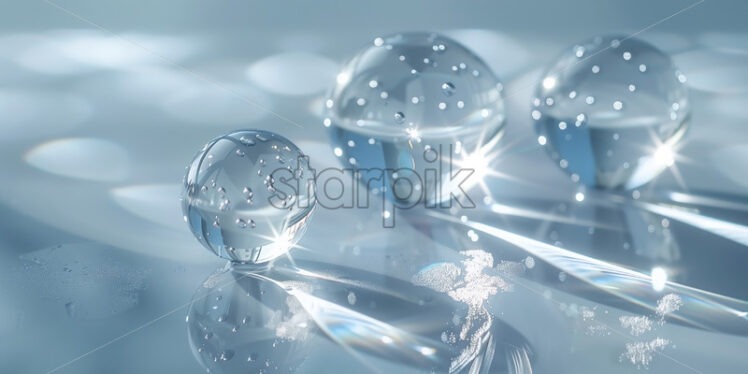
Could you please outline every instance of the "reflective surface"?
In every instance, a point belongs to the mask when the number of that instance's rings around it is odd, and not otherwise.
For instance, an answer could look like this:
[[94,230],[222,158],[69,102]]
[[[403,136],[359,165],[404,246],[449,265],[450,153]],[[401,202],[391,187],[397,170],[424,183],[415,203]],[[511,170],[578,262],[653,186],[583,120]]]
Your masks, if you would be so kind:
[[[455,373],[480,372],[506,372],[515,368],[522,373],[532,372],[529,347],[521,335],[505,323],[490,316],[484,305],[488,295],[507,290],[506,283],[496,275],[492,277],[494,288],[478,300],[444,295],[402,280],[351,268],[306,261],[294,265],[284,262],[276,263],[273,268],[261,269],[237,266],[220,270],[209,277],[194,296],[187,318],[190,342],[194,355],[211,372],[294,372],[310,355],[319,354],[320,338],[346,348],[363,360],[368,356],[393,362],[399,371],[420,370]],[[488,264],[475,267],[476,253],[467,254],[463,265],[448,263],[458,269],[474,271],[465,275],[476,279]],[[435,271],[438,267],[433,265],[416,275],[416,284],[425,277],[424,272]],[[466,289],[458,292],[464,295],[473,293]],[[480,286],[472,279],[471,286]]]
[[[625,191],[599,191],[573,182],[539,145],[529,104],[546,68],[556,61],[559,50],[595,35],[613,32],[634,33],[690,5],[680,1],[605,3],[595,1],[463,4],[299,2],[281,9],[271,3],[205,3],[101,4],[72,0],[55,3],[114,33],[109,33],[44,2],[19,2],[0,11],[0,143],[0,169],[5,177],[0,194],[0,373],[192,373],[295,369],[293,373],[419,373],[482,370],[492,373],[642,373],[741,373],[748,367],[747,221],[745,109],[748,99],[744,11],[738,5],[703,2],[635,35],[670,56],[687,79],[691,118],[688,131],[674,151],[673,162],[647,184]],[[270,131],[294,141],[317,170],[341,165],[323,123],[327,88],[334,85],[342,63],[378,37],[405,30],[433,30],[467,46],[502,78],[506,119],[502,139],[483,156],[482,179],[466,192],[476,205],[475,209],[397,209],[395,228],[382,228],[382,200],[373,195],[369,209],[316,209],[296,247],[241,278],[247,269],[225,269],[227,261],[202,248],[184,222],[179,200],[185,164],[206,141],[244,127]],[[306,314],[312,321],[296,340],[279,337],[299,326]],[[205,327],[212,333],[208,340],[196,333]]]

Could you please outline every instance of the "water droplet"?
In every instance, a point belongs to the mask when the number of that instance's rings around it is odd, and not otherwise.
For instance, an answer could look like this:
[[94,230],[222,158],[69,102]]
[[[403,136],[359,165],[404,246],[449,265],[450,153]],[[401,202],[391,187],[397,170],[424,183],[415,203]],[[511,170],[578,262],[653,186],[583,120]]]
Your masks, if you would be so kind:
[[220,201],[219,206],[219,210],[223,212],[230,210],[231,208],[229,199],[224,199]]
[[256,226],[255,222],[251,219],[246,219],[237,218],[236,221],[236,223],[238,227],[243,229],[248,227],[249,226],[254,228]]
[[[192,230],[201,243],[217,255],[233,261],[250,262],[265,262],[285,253],[300,237],[315,202],[305,187],[291,192],[299,209],[290,210],[280,202],[286,197],[276,196],[275,188],[270,188],[279,173],[288,173],[282,176],[286,181],[294,178],[294,170],[307,170],[309,165],[297,161],[304,154],[287,139],[273,133],[259,130],[242,130],[219,137],[211,141],[194,159],[187,172],[182,197],[183,211]],[[239,149],[235,148],[237,143],[245,144],[252,139],[259,140],[253,146],[241,149],[243,157],[237,157]],[[214,165],[209,167],[202,161],[207,152],[213,155]],[[252,216],[254,212],[261,212],[263,218],[258,224],[246,216]],[[257,228],[250,232],[243,229],[251,226]],[[286,169],[285,165],[293,165],[292,170]],[[245,186],[236,186],[240,179]]]
[[[538,135],[546,138],[548,152],[566,172],[585,185],[610,188],[634,188],[650,181],[669,165],[666,157],[656,157],[657,153],[664,155],[684,135],[690,110],[687,90],[669,56],[647,43],[635,38],[600,37],[579,43],[564,54],[545,72],[538,85],[535,97],[547,99],[534,101],[532,115]],[[563,130],[559,122],[574,123],[574,128]],[[582,60],[578,59],[580,49],[586,57]],[[620,49],[608,48],[615,43]],[[658,153],[658,147],[669,149]],[[576,100],[580,93],[585,100]],[[552,80],[554,84],[542,84]]]
[[251,146],[255,145],[255,141],[252,139],[246,136],[242,136],[241,138],[240,136],[240,142],[245,145],[247,146]]
[[446,96],[452,96],[454,92],[455,88],[454,84],[450,82],[444,82],[441,87],[443,92]]

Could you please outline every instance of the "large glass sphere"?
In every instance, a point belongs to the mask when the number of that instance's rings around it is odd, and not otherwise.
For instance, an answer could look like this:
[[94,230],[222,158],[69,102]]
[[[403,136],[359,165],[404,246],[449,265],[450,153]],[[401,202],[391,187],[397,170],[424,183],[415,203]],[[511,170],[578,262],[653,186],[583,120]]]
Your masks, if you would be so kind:
[[239,262],[258,263],[269,261],[285,253],[298,241],[305,230],[307,221],[315,205],[313,177],[307,160],[299,149],[287,139],[271,132],[256,130],[242,130],[227,134],[212,140],[200,150],[189,166],[184,181],[182,205],[185,218],[197,239],[207,248],[220,257]]
[[[435,33],[413,32],[377,38],[348,62],[337,77],[337,82],[325,103],[326,117],[322,123],[330,129],[335,154],[347,168],[388,170],[384,179],[366,185],[393,192],[388,195],[405,202],[440,202],[460,192],[456,182],[449,177],[449,165],[458,170],[461,162],[497,141],[502,131],[505,117],[501,83],[481,59],[456,41]],[[462,189],[478,181],[474,178],[462,184]],[[407,178],[409,183],[397,183],[397,178]]]
[[607,188],[633,188],[648,182],[674,162],[674,147],[685,133],[690,115],[690,108],[684,75],[677,70],[669,56],[646,42],[633,38],[610,36],[593,38],[566,49],[542,76],[533,101],[532,115],[538,135],[538,142],[545,147],[551,156],[572,179],[586,185]]

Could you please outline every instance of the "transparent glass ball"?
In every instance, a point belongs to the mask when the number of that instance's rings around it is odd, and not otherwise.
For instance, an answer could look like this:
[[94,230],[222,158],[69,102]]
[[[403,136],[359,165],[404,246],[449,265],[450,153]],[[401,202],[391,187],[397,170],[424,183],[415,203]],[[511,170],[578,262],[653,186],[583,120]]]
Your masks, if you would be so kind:
[[[412,32],[377,38],[345,64],[325,104],[326,114],[322,124],[329,129],[335,154],[347,168],[386,170],[384,183],[374,183],[368,186],[386,190],[389,186],[396,200],[435,202],[443,201],[460,190],[449,179],[449,163],[455,168],[476,153],[484,152],[500,138],[504,124],[505,112],[500,81],[480,58],[456,41],[438,34],[425,32]],[[407,178],[410,183],[397,183],[398,178]],[[478,182],[474,177],[463,188]]]
[[210,276],[196,292],[190,305],[186,319],[190,346],[199,363],[210,373],[292,373],[306,358],[315,335],[316,326],[311,318],[295,298],[291,296],[279,285],[254,274],[228,267]]
[[184,180],[182,202],[183,214],[193,233],[204,246],[220,257],[234,261],[249,263],[263,263],[285,253],[298,241],[305,230],[307,222],[315,206],[313,176],[306,157],[291,141],[274,133],[258,130],[241,130],[221,136],[210,141],[196,155],[189,166]]
[[565,172],[575,181],[590,186],[606,188],[634,188],[650,181],[674,162],[675,147],[687,130],[690,117],[690,108],[685,76],[677,70],[669,56],[646,42],[633,38],[608,36],[594,38],[568,48],[542,76],[532,103],[532,116],[538,136],[538,141]]

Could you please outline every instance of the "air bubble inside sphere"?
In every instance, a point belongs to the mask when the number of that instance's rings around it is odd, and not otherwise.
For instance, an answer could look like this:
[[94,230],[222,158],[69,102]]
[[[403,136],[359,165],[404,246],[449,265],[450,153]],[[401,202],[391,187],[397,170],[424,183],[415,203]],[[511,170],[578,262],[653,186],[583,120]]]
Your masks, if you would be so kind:
[[388,195],[405,202],[440,202],[479,181],[476,179],[450,178],[450,167],[458,169],[475,155],[486,151],[501,137],[505,116],[501,83],[481,59],[456,41],[438,34],[423,32],[399,34],[378,38],[345,64],[329,97],[325,102],[326,114],[323,123],[329,130],[333,141],[334,153],[347,168],[385,170],[385,181],[376,180],[377,172],[362,173],[361,180],[370,189],[389,190]]
[[184,181],[182,205],[185,218],[194,234],[203,245],[220,257],[238,262],[251,263],[263,263],[285,253],[298,241],[305,230],[307,221],[315,206],[313,183],[314,177],[309,168],[308,160],[296,146],[286,138],[270,132],[257,130],[243,130],[227,134],[212,140],[200,150],[189,166]]
[[687,129],[690,116],[690,108],[685,76],[678,71],[669,56],[646,42],[633,38],[610,36],[591,39],[568,48],[542,76],[532,103],[532,117],[535,122],[539,143],[544,146],[556,163],[576,181],[586,185],[607,188],[634,188],[650,181],[674,162],[674,150]]

